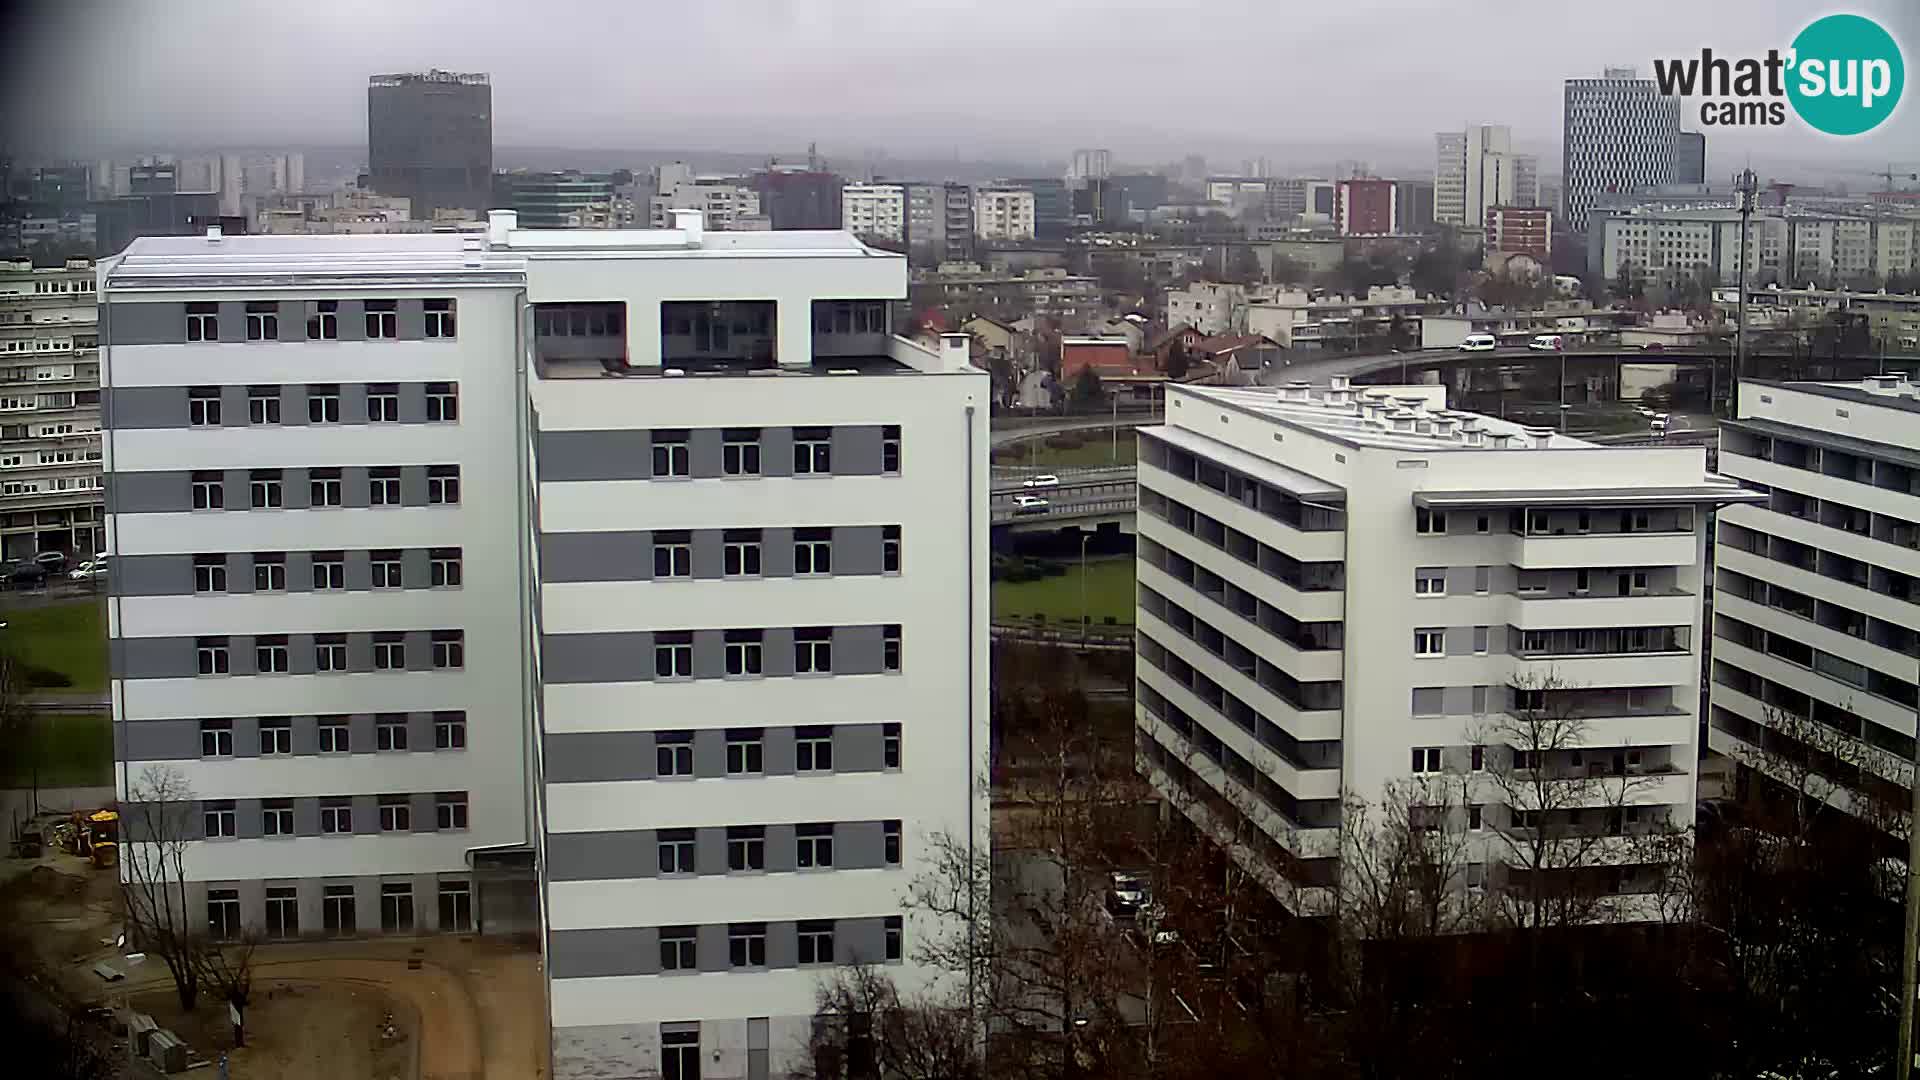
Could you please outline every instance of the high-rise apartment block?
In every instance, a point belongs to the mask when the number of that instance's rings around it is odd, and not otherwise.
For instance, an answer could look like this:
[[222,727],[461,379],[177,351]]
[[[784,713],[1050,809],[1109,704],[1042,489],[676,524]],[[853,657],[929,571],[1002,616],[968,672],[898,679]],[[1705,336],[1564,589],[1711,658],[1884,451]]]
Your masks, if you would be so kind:
[[904,185],[882,183],[846,184],[841,190],[841,227],[859,237],[868,237],[900,243],[906,241],[907,193]]
[[[1747,226],[1747,276],[1750,284],[1815,284],[1831,288],[1852,284],[1871,288],[1887,276],[1911,273],[1920,263],[1920,223],[1905,218],[1852,216],[1793,211],[1754,214]],[[1611,281],[1624,269],[1642,279],[1670,279],[1708,268],[1719,282],[1731,285],[1739,280],[1741,227],[1739,211],[1725,207],[1673,208],[1648,207],[1622,211],[1594,209],[1589,215],[1589,261],[1596,271]]]
[[1460,132],[1440,132],[1436,137],[1436,175],[1434,191],[1434,219],[1439,223],[1476,228],[1484,222],[1488,208],[1496,205],[1534,206],[1538,197],[1537,158],[1513,151],[1510,129],[1503,125],[1477,125]]
[[1035,239],[1036,233],[1036,201],[1033,191],[1018,188],[982,187],[973,190],[973,219],[975,232],[979,239],[991,242],[1015,242]]
[[1585,232],[1589,209],[1601,193],[1629,193],[1647,187],[1673,183],[1679,135],[1680,98],[1662,95],[1654,81],[1638,78],[1633,68],[1607,68],[1602,78],[1568,79],[1564,83],[1563,182],[1564,221],[1574,232]]
[[[1624,839],[1587,865],[1529,865],[1517,856],[1538,829],[1560,837],[1635,837],[1693,821],[1707,510],[1748,494],[1706,473],[1703,448],[1604,448],[1551,432],[1446,409],[1443,387],[1354,387],[1339,379],[1323,390],[1299,382],[1276,389],[1170,388],[1166,425],[1140,429],[1137,759],[1142,772],[1184,812],[1298,910],[1322,910],[1338,874],[1343,795],[1378,801],[1389,783],[1449,776],[1462,786],[1445,827],[1469,832],[1468,881],[1498,891],[1537,871],[1562,884],[1628,897],[1656,883]],[[1493,780],[1540,771],[1582,779],[1581,796],[1544,811]],[[1527,723],[1555,723],[1552,745],[1526,745]]]
[[709,233],[691,211],[671,231],[528,231],[497,210],[485,234],[145,239],[102,267],[114,579],[114,718],[123,798],[137,807],[154,769],[170,768],[190,786],[187,901],[218,936],[256,928],[272,938],[445,931],[541,933],[556,1077],[780,1075],[804,1060],[819,984],[834,964],[880,964],[909,989],[938,976],[911,960],[916,938],[941,928],[906,910],[903,894],[941,836],[986,845],[989,386],[958,335],[931,350],[891,334],[891,306],[907,293],[906,262],[836,233]]
[[676,210],[700,210],[704,216],[705,227],[721,231],[764,231],[771,227],[769,219],[762,214],[759,193],[737,177],[697,175],[684,162],[660,165],[653,170],[650,183],[652,191],[648,198],[648,227],[656,229],[671,228]]
[[491,87],[487,74],[436,71],[371,76],[368,89],[368,158],[370,181],[375,192],[409,198],[416,219],[432,219],[438,209],[465,209],[481,215],[489,208],[492,178]]
[[69,260],[63,267],[37,268],[25,259],[0,264],[0,558],[29,559],[42,552],[62,551],[78,559],[92,558],[104,542],[100,388],[94,264],[85,259]]

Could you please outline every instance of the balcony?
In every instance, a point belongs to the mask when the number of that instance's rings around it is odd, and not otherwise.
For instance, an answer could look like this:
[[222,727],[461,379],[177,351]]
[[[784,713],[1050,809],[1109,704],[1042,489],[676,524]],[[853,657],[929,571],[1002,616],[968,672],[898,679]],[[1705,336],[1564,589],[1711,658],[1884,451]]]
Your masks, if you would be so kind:
[[1685,626],[1693,622],[1700,603],[1698,595],[1676,591],[1663,594],[1633,593],[1626,595],[1604,592],[1559,597],[1521,594],[1515,612],[1515,626],[1522,630],[1555,630],[1597,626],[1642,625]]

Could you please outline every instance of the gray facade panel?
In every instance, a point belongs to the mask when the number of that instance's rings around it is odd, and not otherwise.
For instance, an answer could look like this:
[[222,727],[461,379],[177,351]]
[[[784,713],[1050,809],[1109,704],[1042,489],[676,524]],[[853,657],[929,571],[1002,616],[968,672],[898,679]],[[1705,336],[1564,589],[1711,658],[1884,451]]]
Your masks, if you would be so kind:
[[245,341],[245,301],[228,301],[218,303],[218,327],[217,340],[221,342],[236,343]]
[[885,867],[883,825],[880,821],[836,822],[834,832],[835,866],[842,869],[868,869]]
[[338,319],[338,340],[347,341],[358,341],[365,340],[365,308],[363,300],[340,300],[337,307]]
[[641,479],[651,477],[651,432],[643,430],[614,431],[543,431],[538,438],[538,476],[541,481],[589,481]]
[[[292,717],[291,750],[294,755],[312,755],[319,754],[318,717],[310,715],[297,715]],[[309,659],[307,665],[310,671],[312,653],[310,635],[305,651]],[[296,652],[295,661],[296,670],[298,667],[298,655]]]
[[792,920],[767,923],[767,966],[771,969],[783,969],[797,967],[797,926]]
[[434,670],[433,663],[431,633],[427,631],[407,631],[404,635],[404,643],[406,671],[425,671]]
[[413,832],[430,832],[437,831],[436,806],[436,795],[432,793],[412,793],[411,798],[411,827]]
[[883,727],[877,724],[842,724],[833,728],[834,767],[836,772],[883,771]]
[[220,388],[223,427],[249,427],[248,400],[248,393],[245,385],[225,385]]
[[540,544],[542,582],[607,581],[649,580],[651,576],[652,564],[650,532],[628,532],[542,533]]
[[795,738],[794,729],[790,727],[766,728],[763,734],[763,771],[766,776],[782,776],[793,775],[795,770]]
[[554,979],[600,977],[656,973],[658,969],[659,943],[657,928],[614,928],[550,931],[547,960],[550,976]]
[[853,527],[834,527],[833,532],[833,571],[837,575],[871,574],[876,575],[882,573],[882,528],[877,526],[857,526]]
[[121,596],[191,595],[194,591],[193,560],[191,555],[132,555],[115,558],[109,579],[114,594]]
[[722,466],[723,430],[718,428],[694,428],[689,433],[689,471],[693,478],[716,478],[724,475]]
[[836,426],[832,432],[832,470],[834,475],[877,475],[881,473],[882,457],[881,452],[882,430],[878,425]]
[[544,743],[544,772],[547,783],[600,782],[654,779],[655,773],[654,734],[649,731],[636,732],[587,732],[547,734]]
[[611,832],[551,833],[546,838],[546,867],[550,877],[557,881],[624,880],[655,876],[659,864],[654,831],[648,829]]
[[292,384],[281,386],[283,403],[282,422],[287,425],[305,426],[309,423],[306,384]]
[[792,429],[787,427],[770,427],[762,429],[761,437],[762,453],[762,474],[768,476],[792,476]]
[[349,383],[340,385],[340,424],[368,424],[367,396],[365,383]]
[[834,627],[832,632],[833,670],[835,674],[873,674],[882,672],[883,627],[875,625]]
[[232,718],[233,743],[235,756],[241,758],[254,758],[260,756],[259,725],[259,717],[246,716]]
[[728,927],[724,924],[705,924],[697,927],[697,969],[704,972],[720,972],[730,969]]
[[253,839],[263,836],[262,817],[262,800],[255,798],[235,799],[236,836],[241,839]]
[[107,508],[112,513],[181,512],[191,509],[191,474],[183,471],[114,471],[107,475],[105,493]]
[[177,836],[187,839],[202,839],[204,826],[202,804],[197,801],[182,801],[169,804],[126,802],[120,804],[124,834],[130,842],[152,839],[152,833],[163,831],[170,836]]
[[366,508],[371,506],[370,474],[367,468],[343,468],[341,474],[342,506],[346,508]]
[[794,570],[793,529],[785,527],[771,527],[762,530],[762,574],[767,577],[792,577]]
[[364,549],[351,549],[343,552],[342,580],[347,591],[367,591],[372,589],[371,555],[369,551]]
[[185,342],[185,304],[172,302],[114,302],[108,306],[106,327],[110,328],[110,337],[103,334],[102,345],[122,345],[172,344]]
[[[194,638],[190,637],[161,637],[157,638],[115,638],[111,652],[115,655],[114,673],[119,677],[129,679],[190,677],[198,673]],[[250,649],[250,641],[243,638],[231,638],[230,655],[240,652],[243,646]]]
[[424,300],[417,298],[402,298],[397,301],[397,331],[399,340],[406,341],[426,340],[424,309]]
[[693,677],[697,679],[717,679],[726,677],[724,652],[725,648],[724,631],[716,630],[701,630],[693,632],[692,660]]
[[348,717],[349,743],[352,754],[367,754],[375,752],[376,744],[376,722],[373,714],[353,714]]
[[427,548],[415,548],[402,550],[403,580],[407,588],[429,588],[431,580],[430,556]]
[[725,731],[721,729],[704,729],[694,731],[694,763],[696,779],[718,778],[726,776],[726,744]]
[[224,559],[227,573],[227,592],[241,594],[254,592],[254,581],[253,558],[250,553],[228,553]]
[[727,865],[726,834],[724,827],[707,827],[695,830],[696,854],[696,866],[699,874],[724,874],[728,872]]
[[789,627],[766,628],[763,635],[763,658],[764,674],[770,677],[785,677],[794,675],[795,664],[793,628]]
[[306,837],[321,835],[320,830],[319,798],[315,797],[303,797],[294,799],[294,814],[296,835]]
[[373,639],[370,633],[357,632],[346,634],[346,640],[348,655],[348,669],[350,673],[365,673],[374,671],[373,660]]
[[884,961],[884,919],[870,918],[848,918],[837,920],[835,927],[835,942],[836,962],[846,964],[876,964]]
[[290,634],[288,638],[289,675],[311,675],[316,673],[315,640],[312,634]]
[[251,495],[249,470],[241,469],[229,469],[224,471],[223,481],[224,485],[225,509],[229,511],[244,511],[250,509]]
[[691,571],[694,579],[715,580],[724,577],[724,531],[719,529],[699,529],[691,532]]
[[131,762],[198,759],[201,755],[201,744],[198,720],[153,720],[132,722],[124,721],[116,724],[117,751],[122,761]]
[[427,465],[400,467],[400,484],[403,507],[428,506]]
[[796,855],[796,833],[793,824],[770,824],[765,827],[765,868],[769,873],[792,872],[797,868]]
[[431,750],[435,745],[434,738],[434,714],[430,712],[414,712],[407,715],[407,726],[410,749],[417,751]]
[[189,418],[187,389],[183,387],[109,387],[102,390],[102,427],[114,430],[187,428]]
[[[376,834],[380,832],[378,810],[380,798],[376,795],[352,795],[351,809],[352,823],[356,834]],[[372,909],[377,919],[378,907]]]
[[543,635],[541,646],[542,673],[546,681],[553,683],[619,682],[651,680],[652,675],[652,632],[642,631],[625,633],[553,634]]
[[426,388],[424,383],[402,383],[397,386],[400,423],[427,423],[426,404]]

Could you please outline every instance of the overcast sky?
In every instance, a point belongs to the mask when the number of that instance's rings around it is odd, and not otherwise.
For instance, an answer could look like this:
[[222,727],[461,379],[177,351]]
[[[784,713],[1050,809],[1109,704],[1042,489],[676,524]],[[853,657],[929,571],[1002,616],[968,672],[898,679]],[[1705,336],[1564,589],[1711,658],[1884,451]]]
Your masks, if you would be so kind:
[[[1062,159],[1076,146],[1108,146],[1124,161],[1153,163],[1202,152],[1224,164],[1266,153],[1282,168],[1348,155],[1391,165],[1430,162],[1432,132],[1479,122],[1507,122],[1548,173],[1559,172],[1561,79],[1630,64],[1650,75],[1652,57],[1715,51],[1747,54],[1786,44],[1817,7],[1785,0],[1321,0],[1312,4],[1274,0],[707,0],[687,5],[628,0],[65,0],[17,5],[0,50],[0,131],[16,149],[90,154],[113,149],[365,144],[365,76],[427,67],[492,73],[496,144],[613,149],[659,147],[746,151],[801,148],[810,138],[844,161],[875,147],[901,155]],[[1709,131],[1715,173],[1743,161],[1866,163],[1920,158],[1920,90],[1910,87],[1898,116],[1868,137],[1830,141],[1791,124],[1735,138]],[[1920,0],[1844,0],[1895,30],[1913,67],[1920,59]]]

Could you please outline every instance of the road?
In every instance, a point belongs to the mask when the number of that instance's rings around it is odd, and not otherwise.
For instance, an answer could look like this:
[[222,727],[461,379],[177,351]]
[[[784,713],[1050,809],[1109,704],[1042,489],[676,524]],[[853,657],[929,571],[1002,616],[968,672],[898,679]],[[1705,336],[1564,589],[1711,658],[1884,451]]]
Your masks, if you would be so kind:
[[[994,428],[990,433],[990,444],[996,448],[1035,437],[1042,437],[1063,432],[1083,430],[1104,430],[1115,426],[1112,417],[1087,417],[1083,418],[1060,418],[1046,422],[1018,427]],[[1119,425],[1124,426],[1159,423],[1159,414],[1147,416],[1137,415],[1119,417]]]

